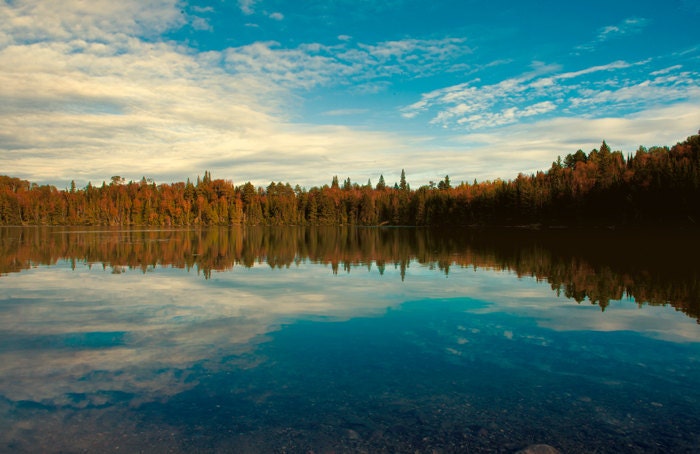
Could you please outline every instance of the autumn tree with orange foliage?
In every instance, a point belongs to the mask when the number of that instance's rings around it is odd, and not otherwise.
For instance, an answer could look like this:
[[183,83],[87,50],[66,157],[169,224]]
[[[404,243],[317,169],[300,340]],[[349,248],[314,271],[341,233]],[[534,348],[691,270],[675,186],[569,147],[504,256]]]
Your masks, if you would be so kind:
[[272,182],[265,188],[257,188],[249,182],[236,187],[230,180],[213,179],[208,171],[195,182],[158,184],[144,177],[138,182],[127,182],[117,175],[97,188],[90,183],[84,188],[77,189],[74,182],[64,191],[48,185],[39,185],[8,176],[0,176],[0,225],[200,226],[244,224],[249,225],[513,225],[534,224],[557,225],[617,225],[666,224],[696,226],[700,218],[700,137],[695,135],[672,147],[641,147],[632,155],[625,157],[621,151],[612,151],[605,141],[587,154],[581,150],[556,160],[548,170],[526,175],[521,173],[514,179],[467,183],[454,186],[447,175],[437,183],[411,189],[402,168],[400,183],[388,186],[382,176],[374,189],[370,182],[362,186],[347,179],[341,184],[336,175],[329,185],[307,189],[280,182]]

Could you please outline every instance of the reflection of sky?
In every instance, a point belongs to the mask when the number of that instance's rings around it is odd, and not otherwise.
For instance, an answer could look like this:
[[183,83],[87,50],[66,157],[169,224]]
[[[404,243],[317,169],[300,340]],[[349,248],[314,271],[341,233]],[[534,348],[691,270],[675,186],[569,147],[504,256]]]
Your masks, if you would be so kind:
[[[382,276],[375,267],[362,266],[334,275],[329,266],[306,263],[283,270],[259,266],[214,273],[208,281],[195,272],[159,267],[144,273],[139,270],[123,270],[119,275],[101,266],[79,266],[72,271],[68,262],[60,262],[58,266],[37,268],[4,277],[0,307],[0,393],[11,400],[30,400],[56,404],[75,403],[70,393],[84,393],[85,403],[100,404],[108,400],[104,393],[121,392],[133,395],[134,401],[157,399],[186,390],[197,383],[186,374],[195,365],[214,370],[224,357],[237,357],[241,367],[251,367],[263,360],[254,356],[256,345],[265,341],[265,335],[299,319],[344,320],[356,317],[381,317],[388,309],[416,299],[468,297],[492,303],[469,312],[501,312],[537,320],[540,326],[557,330],[637,331],[649,336],[674,341],[700,341],[700,330],[693,320],[671,308],[646,306],[640,310],[633,301],[612,303],[604,312],[589,303],[580,304],[555,295],[546,283],[539,283],[533,278],[518,278],[513,273],[452,267],[449,275],[414,262],[410,265],[402,282],[399,269],[388,264]],[[505,337],[519,334],[504,330]]]

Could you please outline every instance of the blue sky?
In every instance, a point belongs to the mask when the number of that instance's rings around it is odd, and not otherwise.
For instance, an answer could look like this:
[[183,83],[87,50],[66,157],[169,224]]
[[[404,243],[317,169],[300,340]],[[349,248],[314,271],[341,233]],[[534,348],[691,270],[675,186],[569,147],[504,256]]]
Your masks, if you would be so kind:
[[700,129],[700,3],[693,0],[653,1],[524,2],[520,1],[312,0],[292,2],[277,0],[197,1],[141,0],[5,0],[0,2],[0,173],[66,188],[73,178],[79,186],[120,175],[131,181],[147,176],[159,182],[183,181],[211,170],[213,177],[265,185],[274,180],[310,187],[329,183],[333,175],[359,182],[377,181],[380,174],[393,183],[404,168],[413,188],[449,174],[452,182],[505,178],[546,168],[559,155],[595,148],[604,140],[613,148],[631,154],[641,145],[672,145]]

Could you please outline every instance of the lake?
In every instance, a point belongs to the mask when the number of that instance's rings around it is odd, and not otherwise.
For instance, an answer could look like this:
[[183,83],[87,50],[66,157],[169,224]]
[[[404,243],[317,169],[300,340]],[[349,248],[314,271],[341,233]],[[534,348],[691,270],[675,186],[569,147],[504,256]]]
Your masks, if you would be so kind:
[[475,230],[447,231],[406,228],[218,228],[194,230],[131,230],[0,227],[0,452],[315,452],[405,452],[409,453],[512,452],[543,443],[563,452],[700,452],[700,245],[694,233],[670,232]]

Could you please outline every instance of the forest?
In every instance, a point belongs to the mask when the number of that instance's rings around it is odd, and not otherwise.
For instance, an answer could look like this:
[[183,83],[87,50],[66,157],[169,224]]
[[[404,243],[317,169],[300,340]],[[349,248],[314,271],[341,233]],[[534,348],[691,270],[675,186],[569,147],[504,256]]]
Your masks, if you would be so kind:
[[447,174],[441,181],[413,189],[408,183],[403,169],[399,183],[387,184],[382,176],[376,184],[360,184],[333,176],[329,185],[307,189],[280,182],[272,182],[266,187],[256,187],[249,182],[237,186],[230,180],[213,178],[208,170],[195,181],[157,184],[145,177],[136,182],[116,176],[98,186],[90,184],[78,189],[73,181],[64,191],[49,185],[40,185],[10,176],[0,176],[0,225],[186,226],[243,225],[316,225],[499,226],[615,226],[672,225],[696,227],[700,219],[700,135],[694,135],[673,146],[640,147],[634,154],[624,155],[622,151],[614,151],[603,141],[599,148],[586,153],[582,149],[554,161],[548,169],[527,175],[521,173],[512,179],[453,184]]

